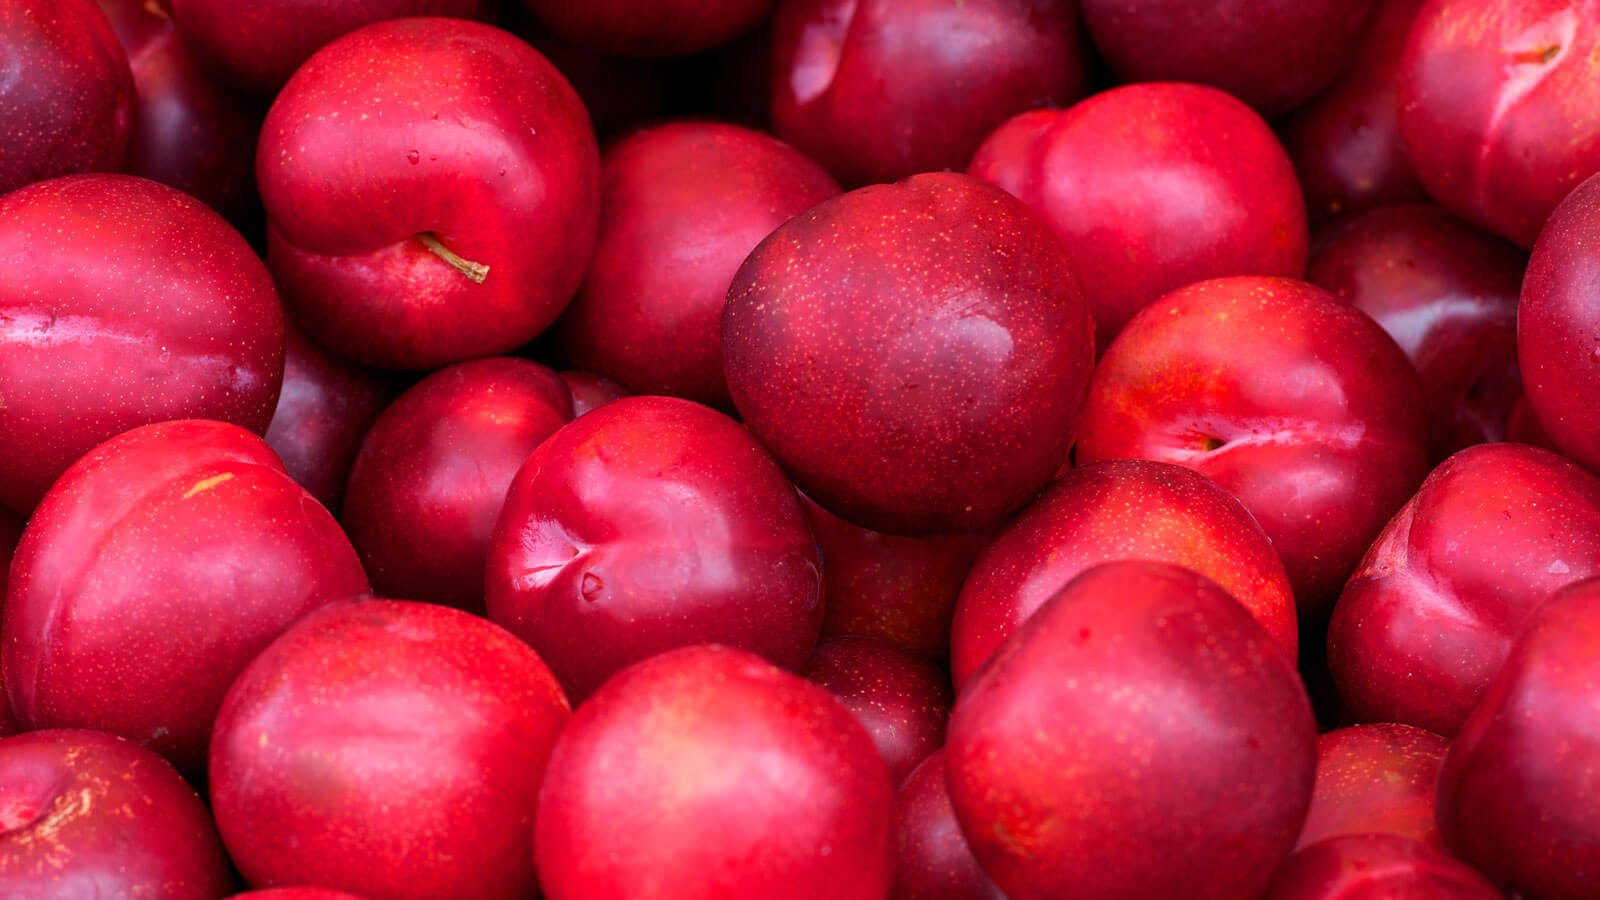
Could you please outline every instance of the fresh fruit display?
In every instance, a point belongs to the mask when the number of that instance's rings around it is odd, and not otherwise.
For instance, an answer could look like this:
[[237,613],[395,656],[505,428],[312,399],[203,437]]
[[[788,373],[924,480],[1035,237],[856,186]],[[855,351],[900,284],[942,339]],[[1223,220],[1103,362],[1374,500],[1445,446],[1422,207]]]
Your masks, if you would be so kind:
[[1600,0],[0,0],[0,900],[1600,900]]

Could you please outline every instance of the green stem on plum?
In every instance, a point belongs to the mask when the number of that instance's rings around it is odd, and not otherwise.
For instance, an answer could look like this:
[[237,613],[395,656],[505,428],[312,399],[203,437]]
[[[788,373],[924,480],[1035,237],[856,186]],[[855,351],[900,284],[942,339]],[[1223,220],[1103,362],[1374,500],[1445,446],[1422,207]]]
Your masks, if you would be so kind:
[[484,264],[464,259],[445,246],[432,231],[417,234],[418,239],[430,250],[459,271],[476,284],[485,283],[490,267]]

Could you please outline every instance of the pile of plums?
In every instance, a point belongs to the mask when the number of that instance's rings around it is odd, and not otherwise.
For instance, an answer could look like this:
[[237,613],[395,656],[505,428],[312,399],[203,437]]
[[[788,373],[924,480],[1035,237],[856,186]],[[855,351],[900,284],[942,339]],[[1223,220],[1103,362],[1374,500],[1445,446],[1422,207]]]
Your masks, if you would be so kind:
[[1462,900],[1600,897],[1600,0],[0,0],[0,899],[47,900]]

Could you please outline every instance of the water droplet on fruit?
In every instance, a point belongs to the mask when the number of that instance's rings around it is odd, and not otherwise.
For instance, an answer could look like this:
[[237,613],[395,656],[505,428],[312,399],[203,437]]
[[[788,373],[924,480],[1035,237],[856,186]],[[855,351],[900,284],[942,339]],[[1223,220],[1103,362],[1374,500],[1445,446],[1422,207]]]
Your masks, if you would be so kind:
[[408,161],[413,165],[419,164],[420,160],[420,153],[416,150],[410,150],[407,154]]
[[505,176],[507,171],[505,168],[501,168],[498,173],[501,177]]

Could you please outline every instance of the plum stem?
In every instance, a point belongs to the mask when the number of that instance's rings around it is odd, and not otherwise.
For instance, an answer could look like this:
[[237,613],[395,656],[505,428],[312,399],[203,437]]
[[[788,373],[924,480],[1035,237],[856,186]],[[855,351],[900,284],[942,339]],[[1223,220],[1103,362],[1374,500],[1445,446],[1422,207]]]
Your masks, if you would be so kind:
[[425,232],[417,235],[418,239],[431,251],[459,271],[475,284],[481,284],[485,282],[490,269],[488,265],[468,260],[458,255],[442,243],[433,232]]

